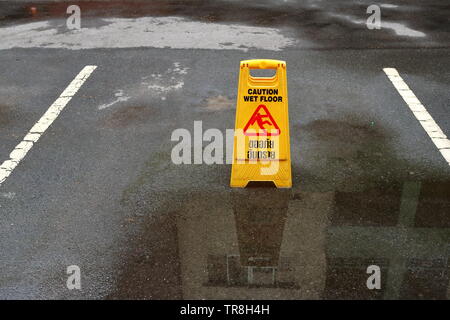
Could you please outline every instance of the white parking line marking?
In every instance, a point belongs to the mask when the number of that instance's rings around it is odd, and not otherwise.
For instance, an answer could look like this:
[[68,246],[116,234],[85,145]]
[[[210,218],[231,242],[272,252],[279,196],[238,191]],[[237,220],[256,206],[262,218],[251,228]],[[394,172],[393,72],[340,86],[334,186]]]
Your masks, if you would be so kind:
[[41,136],[54,121],[83,84],[97,67],[98,66],[85,66],[61,94],[34,126],[30,130],[24,138],[9,155],[10,159],[3,162],[0,166],[0,186],[10,175],[19,163],[26,155],[28,152]]
[[388,77],[420,123],[449,165],[450,165],[450,141],[441,129],[415,95],[401,77],[395,68],[384,68],[383,70]]

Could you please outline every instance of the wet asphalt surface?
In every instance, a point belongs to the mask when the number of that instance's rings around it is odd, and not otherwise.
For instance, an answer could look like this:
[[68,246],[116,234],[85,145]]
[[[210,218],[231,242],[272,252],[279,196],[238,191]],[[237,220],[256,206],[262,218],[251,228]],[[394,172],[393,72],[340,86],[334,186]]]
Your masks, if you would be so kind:
[[[33,48],[0,50],[0,162],[4,161],[13,148],[85,65],[99,66],[59,116],[0,189],[0,299],[24,298],[107,299],[135,298],[142,299],[354,299],[448,299],[450,295],[450,168],[383,72],[384,67],[395,67],[446,135],[450,135],[449,10],[444,1],[431,1],[425,6],[414,0],[406,7],[381,11],[427,34],[425,38],[401,37],[390,31],[373,32],[330,14],[365,16],[366,0],[357,3],[316,1],[302,2],[265,1],[255,5],[207,0],[201,7],[195,2],[154,2],[126,4],[115,2],[79,2],[84,14],[93,25],[101,23],[101,17],[182,16],[196,21],[274,27],[299,40],[298,45],[276,52],[252,48],[247,51],[139,48],[73,50]],[[194,120],[203,120],[203,129],[217,128],[224,132],[234,125],[239,65],[240,60],[265,57],[287,61],[293,188],[285,190],[258,185],[243,189],[229,188],[230,165],[174,165],[171,160],[171,132],[179,127],[193,131]],[[0,28],[34,20],[62,18],[67,3],[37,3],[39,15],[31,15],[28,2],[0,2]],[[172,84],[172,76],[183,80],[182,90],[154,93],[145,86],[155,73]],[[81,267],[82,291],[66,289],[66,266],[75,264]],[[382,289],[368,291],[366,267],[372,264],[381,266]],[[112,103],[120,90],[129,99],[99,110],[99,106]],[[174,73],[175,63],[187,73]]]

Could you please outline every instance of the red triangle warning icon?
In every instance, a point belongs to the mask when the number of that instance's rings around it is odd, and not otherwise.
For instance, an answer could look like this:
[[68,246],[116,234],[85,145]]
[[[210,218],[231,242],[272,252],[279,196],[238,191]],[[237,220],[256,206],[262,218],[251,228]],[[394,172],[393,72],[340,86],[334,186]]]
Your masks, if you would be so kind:
[[280,134],[280,130],[277,124],[270,113],[267,107],[261,104],[257,108],[244,128],[244,135],[249,136],[277,136]]

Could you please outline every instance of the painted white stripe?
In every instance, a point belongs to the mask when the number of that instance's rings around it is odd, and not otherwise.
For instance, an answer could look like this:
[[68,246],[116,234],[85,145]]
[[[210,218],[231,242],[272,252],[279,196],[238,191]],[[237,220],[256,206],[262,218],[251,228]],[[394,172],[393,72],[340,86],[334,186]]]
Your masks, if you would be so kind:
[[415,116],[429,136],[444,158],[450,166],[450,141],[419,100],[404,81],[395,68],[384,68],[383,70],[399,93],[407,104]]
[[53,122],[71,99],[91,74],[98,66],[85,66],[61,94],[58,99],[54,102],[39,120],[30,130],[24,138],[9,155],[9,159],[3,162],[0,166],[0,186],[10,175],[19,163],[26,155],[28,152],[46,130]]

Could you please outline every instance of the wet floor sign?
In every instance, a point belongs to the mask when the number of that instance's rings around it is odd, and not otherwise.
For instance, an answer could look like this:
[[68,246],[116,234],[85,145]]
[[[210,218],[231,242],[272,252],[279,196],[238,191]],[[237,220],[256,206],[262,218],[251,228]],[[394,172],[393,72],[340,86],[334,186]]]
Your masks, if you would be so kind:
[[[285,61],[271,60],[247,60],[241,62],[237,102],[231,183],[231,187],[244,187],[251,181],[273,181],[278,188],[288,188],[292,186],[290,152],[286,66]],[[271,77],[253,77],[250,73],[250,69],[275,69],[275,75]]]

